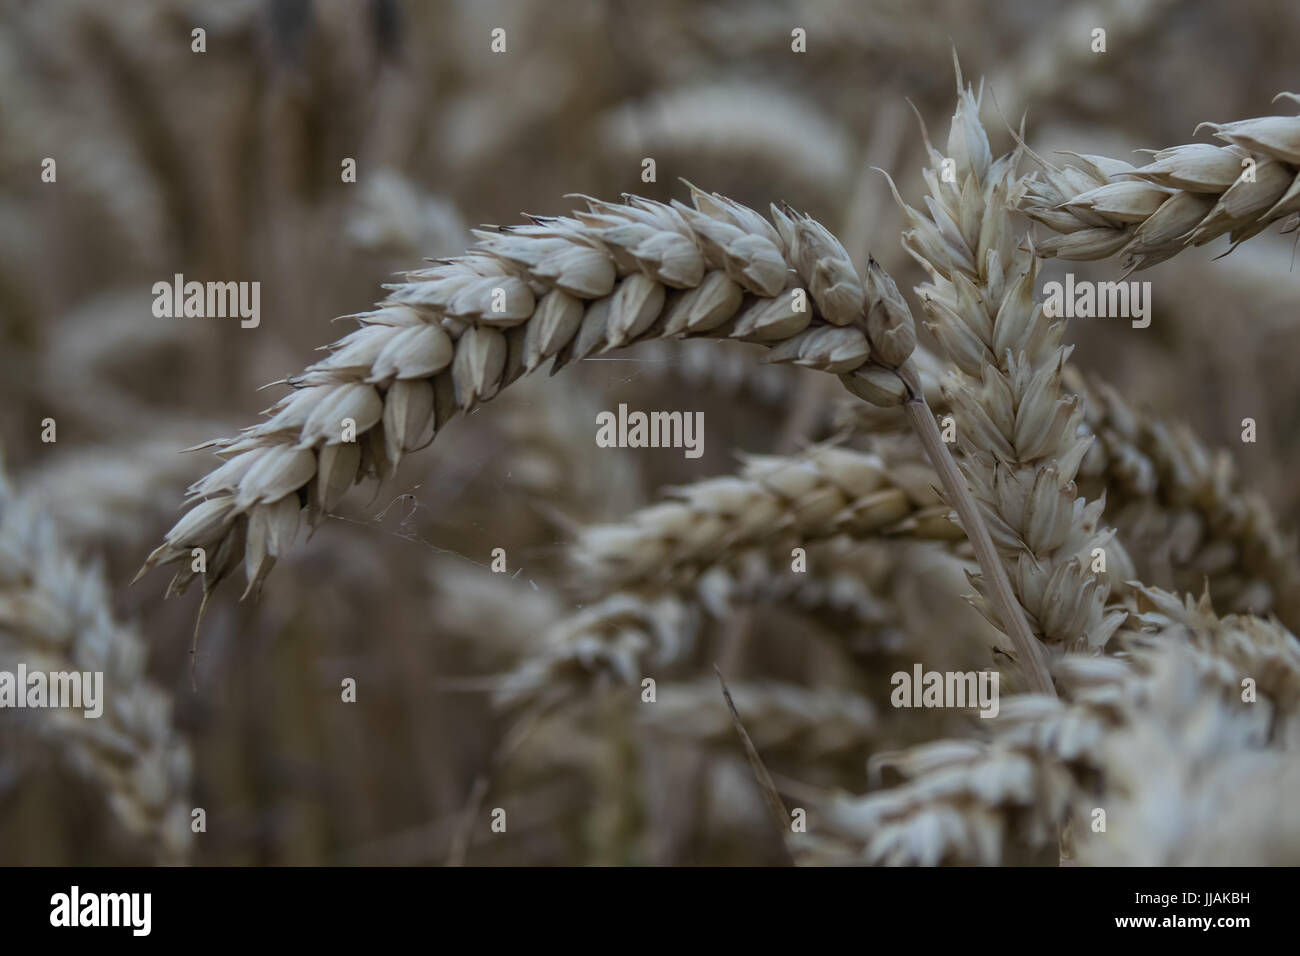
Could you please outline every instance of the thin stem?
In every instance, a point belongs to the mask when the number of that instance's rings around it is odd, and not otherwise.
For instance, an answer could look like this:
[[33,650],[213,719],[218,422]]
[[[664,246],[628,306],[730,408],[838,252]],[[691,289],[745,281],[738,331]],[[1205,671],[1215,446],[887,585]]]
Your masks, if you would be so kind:
[[1022,606],[1016,597],[1007,574],[964,478],[942,438],[932,412],[919,389],[910,389],[911,395],[905,407],[925,451],[936,471],[974,549],[977,561],[985,577],[993,586],[992,597],[1004,629],[1012,641],[1034,691],[1056,697],[1041,645],[1031,631]]

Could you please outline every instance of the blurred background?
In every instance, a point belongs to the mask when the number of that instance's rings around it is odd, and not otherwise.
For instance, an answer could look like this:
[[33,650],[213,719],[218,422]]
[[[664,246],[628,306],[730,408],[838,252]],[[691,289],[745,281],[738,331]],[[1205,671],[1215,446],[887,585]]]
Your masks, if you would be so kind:
[[[569,211],[568,193],[684,198],[682,178],[760,209],[784,199],[835,231],[860,267],[871,252],[907,290],[923,278],[898,245],[902,220],[875,165],[889,171],[907,201],[919,204],[924,143],[908,100],[940,144],[954,105],[953,48],[968,79],[985,78],[985,120],[992,130],[1021,124],[1033,148],[1114,155],[1192,141],[1196,124],[1270,114],[1275,93],[1298,89],[1294,53],[1300,7],[1261,0],[1124,0],[1108,3],[936,0],[701,2],[414,0],[0,0],[0,448],[16,494],[47,515],[63,547],[103,580],[104,601],[147,652],[146,677],[171,700],[170,725],[190,756],[175,780],[207,822],[180,855],[194,864],[442,864],[459,851],[470,864],[749,864],[779,861],[780,851],[706,665],[724,653],[730,679],[849,695],[881,710],[845,662],[844,628],[887,660],[901,635],[937,641],[983,623],[962,601],[961,567],[924,546],[859,547],[837,557],[840,595],[808,604],[743,595],[708,623],[708,639],[695,664],[659,678],[677,692],[647,721],[631,688],[569,701],[504,760],[495,760],[512,720],[491,705],[491,678],[515,667],[541,631],[578,607],[563,556],[577,526],[625,517],[670,486],[736,470],[736,452],[791,452],[834,432],[839,386],[795,369],[760,366],[745,345],[651,343],[550,379],[536,374],[452,426],[382,489],[361,489],[274,573],[256,603],[228,584],[208,602],[192,689],[189,647],[200,594],[163,601],[164,574],[126,586],[178,513],[186,486],[216,463],[209,453],[178,450],[247,426],[282,393],[258,388],[298,371],[346,328],[329,320],[369,308],[395,273],[465,249],[472,226]],[[1228,452],[1289,528],[1296,524],[1299,292],[1290,239],[1270,234],[1208,269],[1219,244],[1156,267],[1153,325],[1140,333],[1108,319],[1073,323],[1076,365]],[[157,841],[122,823],[101,779],[80,771],[52,737],[0,712],[0,864],[147,863],[159,859]],[[773,773],[810,786],[864,789],[866,755],[935,736],[939,718],[855,731],[850,707],[844,735],[774,734],[763,749]],[[708,410],[704,457],[594,447],[595,414],[624,402],[633,408]],[[261,326],[244,330],[235,319],[155,318],[151,286],[179,272],[188,279],[261,282]],[[460,822],[477,780],[486,789],[473,827]],[[484,566],[501,546],[517,574],[493,576]],[[1081,276],[1115,278],[1115,264],[1071,266]],[[487,810],[508,809],[508,834],[490,832]],[[1238,440],[1245,416],[1259,422],[1258,444]],[[340,681],[357,680],[357,703],[340,702]],[[807,53],[791,52],[792,29],[806,30]],[[356,183],[340,181],[343,159],[356,159]],[[1108,31],[1105,54],[1090,49],[1095,27]],[[506,52],[490,51],[493,28],[505,29]],[[57,182],[41,181],[44,159],[57,160]],[[57,421],[57,442],[40,440],[45,418]],[[193,29],[205,30],[206,52],[191,51]],[[656,160],[656,182],[641,180],[645,157]]]

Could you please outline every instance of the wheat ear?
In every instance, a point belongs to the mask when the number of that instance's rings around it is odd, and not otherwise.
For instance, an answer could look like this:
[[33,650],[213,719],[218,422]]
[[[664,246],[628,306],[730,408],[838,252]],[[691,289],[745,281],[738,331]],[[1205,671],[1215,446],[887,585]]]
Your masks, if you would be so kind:
[[639,511],[622,523],[584,528],[570,551],[570,559],[584,588],[592,590],[651,586],[673,580],[694,567],[708,566],[734,551],[778,538],[799,545],[840,534],[862,537],[896,535],[937,540],[953,540],[965,537],[948,519],[951,509],[938,500],[934,470],[914,463],[887,464],[879,455],[820,445],[798,456],[746,456],[740,475],[710,479],[671,490],[669,500]]
[[[1104,502],[1082,500],[1073,481],[1090,443],[1078,430],[1084,413],[1076,397],[1062,393],[1061,374],[1069,350],[1060,346],[1065,324],[1049,320],[1035,301],[1036,260],[1014,230],[1010,205],[1025,185],[1015,174],[1018,152],[993,160],[979,115],[979,100],[971,87],[962,88],[958,72],[959,94],[945,157],[926,142],[933,166],[927,170],[929,217],[899,201],[910,224],[903,245],[929,273],[930,281],[918,288],[932,330],[956,366],[943,385],[957,419],[962,467],[1037,638],[1055,647],[1103,646],[1126,616],[1123,610],[1106,611],[1114,575],[1131,566],[1112,531],[1101,525]],[[1099,551],[1107,561],[1108,572],[1092,572]],[[977,581],[981,593],[989,593],[989,582]]]
[[102,716],[92,719],[76,709],[52,708],[29,711],[42,734],[74,769],[102,788],[110,809],[126,832],[145,843],[161,863],[183,863],[190,846],[190,813],[186,798],[190,776],[189,751],[172,724],[170,697],[145,677],[146,647],[138,634],[112,619],[106,583],[98,570],[77,564],[63,549],[48,518],[12,491],[0,470],[0,663],[9,671],[21,662],[32,672],[102,672]]
[[[1125,272],[1142,269],[1168,259],[1187,246],[1200,246],[1228,233],[1233,247],[1264,230],[1269,224],[1287,217],[1286,232],[1295,229],[1300,219],[1300,116],[1268,116],[1220,124],[1206,123],[1227,146],[1197,142],[1156,151],[1153,161],[1139,168],[1123,160],[1073,153],[1074,161],[1060,169],[1036,156],[1044,172],[1024,196],[1023,212],[1058,233],[1037,247],[1040,256],[1093,261],[1122,253]],[[1300,101],[1300,94],[1283,93],[1276,97]]]

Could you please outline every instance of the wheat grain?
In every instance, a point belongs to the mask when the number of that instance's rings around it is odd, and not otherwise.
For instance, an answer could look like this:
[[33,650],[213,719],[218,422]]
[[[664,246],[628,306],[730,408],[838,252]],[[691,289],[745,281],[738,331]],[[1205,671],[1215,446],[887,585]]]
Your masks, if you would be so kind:
[[[1283,231],[1292,231],[1300,222],[1300,116],[1268,116],[1220,124],[1206,123],[1227,146],[1197,143],[1172,147],[1156,152],[1153,161],[1139,168],[1122,160],[1075,154],[1075,161],[1059,169],[1037,156],[1044,176],[1034,182],[1024,197],[1023,212],[1058,233],[1037,247],[1039,256],[1091,260],[1122,254],[1125,272],[1147,268],[1173,256],[1188,246],[1200,246],[1228,233],[1233,248],[1279,220],[1288,220]],[[1278,96],[1300,101],[1296,94],[1284,93]]]
[[49,520],[14,493],[0,472],[0,665],[11,672],[21,663],[31,672],[102,672],[103,711],[99,718],[86,717],[79,709],[53,708],[28,711],[42,735],[75,770],[102,788],[110,810],[124,830],[140,841],[162,862],[183,862],[190,846],[190,812],[185,799],[190,771],[188,750],[172,725],[169,697],[145,677],[146,648],[138,634],[112,619],[105,580],[97,570],[80,566],[63,551]]

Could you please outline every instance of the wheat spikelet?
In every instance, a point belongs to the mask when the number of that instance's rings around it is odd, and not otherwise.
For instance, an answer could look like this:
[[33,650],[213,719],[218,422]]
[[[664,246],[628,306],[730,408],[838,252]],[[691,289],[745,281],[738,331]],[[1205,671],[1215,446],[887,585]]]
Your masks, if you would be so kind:
[[[1050,645],[1102,647],[1125,618],[1123,610],[1105,610],[1114,580],[1125,580],[1131,567],[1112,531],[1102,525],[1103,501],[1086,502],[1073,483],[1089,443],[1078,431],[1084,413],[1076,398],[1062,393],[1061,374],[1069,350],[1061,346],[1064,324],[1051,322],[1034,300],[1036,263],[1026,246],[1017,242],[1008,207],[1025,187],[1015,173],[1018,153],[994,160],[979,115],[979,100],[972,89],[962,87],[947,146],[955,175],[945,182],[945,157],[930,146],[928,217],[901,202],[910,226],[903,245],[930,274],[930,282],[917,288],[931,321],[926,323],[947,350],[955,368],[943,384],[957,418],[962,467],[1037,637]],[[1094,573],[1091,569],[1099,548],[1108,558],[1107,572]]]
[[188,749],[172,727],[169,698],[145,677],[146,648],[138,634],[111,619],[106,584],[98,571],[80,566],[64,553],[48,519],[15,495],[0,472],[0,666],[11,671],[21,662],[30,672],[83,671],[103,672],[103,712],[99,718],[88,718],[79,710],[55,708],[26,711],[55,749],[78,772],[102,787],[110,809],[125,831],[145,843],[161,862],[182,862],[190,844],[189,809],[186,799],[190,770]]
[[[1074,162],[1059,169],[1039,157],[1044,173],[1024,195],[1023,212],[1058,233],[1037,247],[1040,256],[1093,261],[1122,253],[1125,272],[1147,268],[1173,256],[1187,246],[1201,246],[1227,233],[1234,248],[1278,220],[1288,220],[1284,232],[1293,230],[1300,218],[1300,116],[1267,116],[1220,124],[1207,123],[1226,147],[1199,142],[1156,151],[1153,161],[1139,168],[1123,160],[1075,154]],[[1278,96],[1300,101],[1296,94],[1284,93]]]
[[[909,392],[898,366],[906,362],[914,342],[910,314],[889,277],[873,262],[865,288],[834,238],[811,219],[773,209],[776,227],[743,206],[693,190],[695,208],[633,199],[621,206],[589,200],[589,211],[492,233],[480,232],[480,243],[469,255],[411,274],[376,311],[362,315],[362,327],[334,345],[332,354],[290,382],[296,390],[272,409],[272,417],[234,439],[214,443],[228,462],[191,488],[192,507],[143,567],[190,560],[194,548],[206,549],[205,591],[243,564],[251,593],[294,540],[303,506],[315,522],[364,474],[386,475],[403,454],[424,444],[454,412],[488,400],[522,375],[554,357],[554,369],[600,351],[659,336],[701,334],[759,342],[775,349],[774,358],[837,374],[856,395],[878,403],[901,403]],[[168,592],[183,591],[197,573],[190,565],[175,573]],[[355,426],[356,442],[342,440],[348,422]]]

